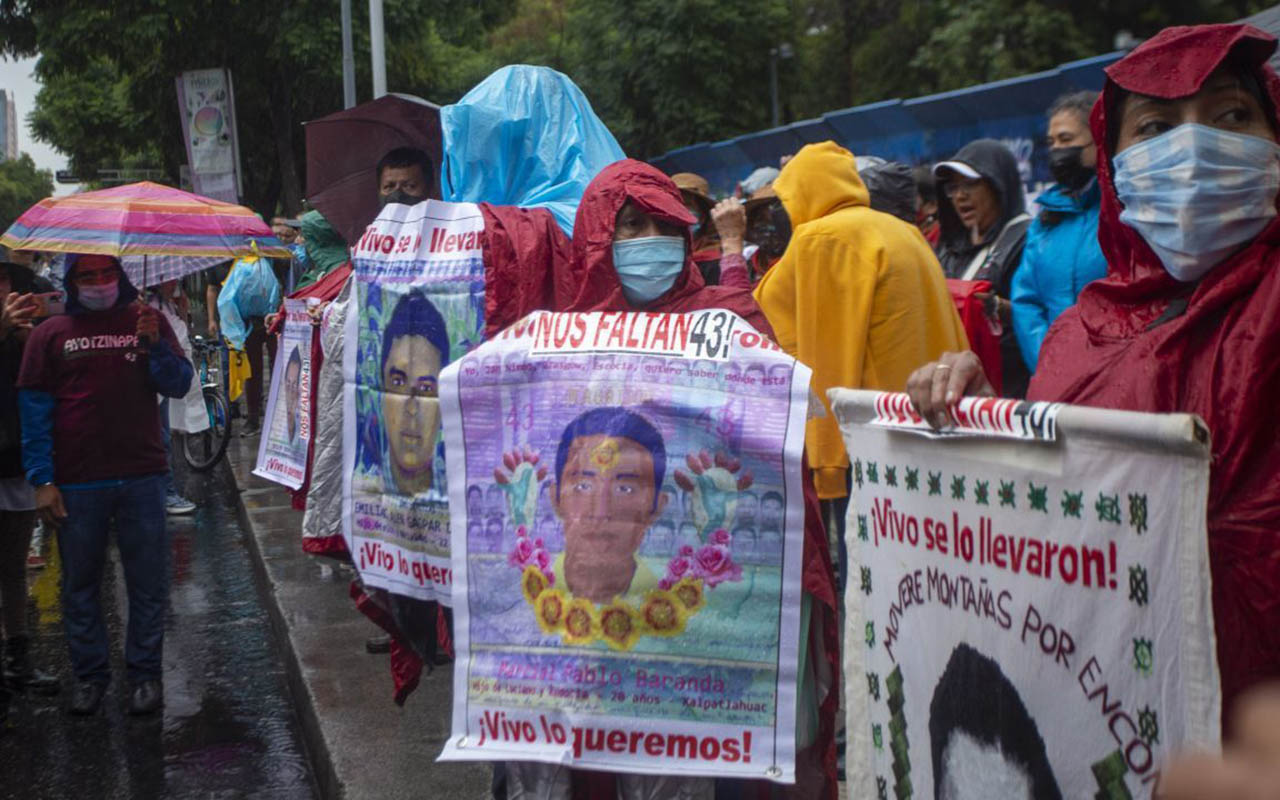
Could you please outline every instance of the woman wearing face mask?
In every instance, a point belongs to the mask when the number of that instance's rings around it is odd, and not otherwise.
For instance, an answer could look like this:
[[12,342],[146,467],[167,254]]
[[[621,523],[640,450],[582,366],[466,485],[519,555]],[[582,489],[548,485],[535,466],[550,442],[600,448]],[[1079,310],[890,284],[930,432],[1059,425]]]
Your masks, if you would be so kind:
[[[690,254],[692,215],[686,210],[674,181],[652,166],[635,160],[622,160],[603,169],[586,189],[577,213],[572,244],[573,267],[582,280],[580,293],[566,311],[643,311],[677,313],[718,307],[735,312],[764,334],[773,332],[748,289],[706,285]],[[800,719],[797,740],[797,783],[786,790],[786,798],[836,798],[834,726],[839,694],[838,633],[836,625],[834,581],[827,542],[815,491],[805,468],[804,607],[811,622],[800,643],[807,651],[800,683]],[[718,794],[716,784],[735,797],[779,796],[769,783],[666,776],[623,775],[574,769],[568,777],[558,766],[523,762],[505,764],[508,797],[534,797],[555,800],[577,797],[661,800],[674,797],[707,800]]]
[[1075,92],[1059,98],[1049,110],[1049,163],[1056,183],[1036,199],[1042,211],[1029,228],[1020,266],[1014,274],[1011,293],[1013,327],[1027,368],[1034,372],[1042,342],[1055,318],[1072,305],[1085,285],[1106,275],[1107,265],[1097,240],[1100,193],[1096,177],[1096,156],[1088,125],[1088,117],[1098,94],[1093,92]]
[[[1213,441],[1207,521],[1224,710],[1244,688],[1280,674],[1280,446],[1272,419],[1280,397],[1280,232],[1276,206],[1280,177],[1280,147],[1276,142],[1280,80],[1266,63],[1276,48],[1275,38],[1247,25],[1212,25],[1167,29],[1106,70],[1109,80],[1091,118],[1102,195],[1098,238],[1108,262],[1108,277],[1085,287],[1076,305],[1063,313],[1046,337],[1028,398],[1138,411],[1195,413],[1208,423]],[[957,352],[915,372],[907,386],[919,411],[938,425],[946,403],[964,394],[990,394],[990,389],[973,354]]]

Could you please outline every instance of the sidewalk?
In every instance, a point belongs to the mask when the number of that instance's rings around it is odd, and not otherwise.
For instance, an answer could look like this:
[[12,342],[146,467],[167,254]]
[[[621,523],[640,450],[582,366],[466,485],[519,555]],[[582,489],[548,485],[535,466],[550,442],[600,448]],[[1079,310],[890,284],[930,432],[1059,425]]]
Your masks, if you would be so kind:
[[482,763],[439,763],[435,760],[450,732],[453,668],[442,666],[427,674],[402,708],[394,706],[387,655],[367,655],[363,643],[380,631],[356,610],[347,593],[355,570],[332,559],[306,555],[301,548],[301,513],[292,510],[284,488],[252,475],[258,439],[242,439],[234,437],[226,455],[241,491],[242,524],[249,535],[255,566],[265,585],[268,611],[283,650],[282,657],[321,797],[353,800],[439,797],[451,800],[482,800],[489,797],[490,768]]

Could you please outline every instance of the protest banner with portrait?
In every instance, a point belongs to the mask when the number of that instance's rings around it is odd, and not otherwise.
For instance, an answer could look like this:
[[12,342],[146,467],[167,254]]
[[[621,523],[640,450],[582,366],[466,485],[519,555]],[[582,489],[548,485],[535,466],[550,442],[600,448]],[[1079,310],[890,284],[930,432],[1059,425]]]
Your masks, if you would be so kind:
[[456,647],[453,730],[441,759],[542,761],[632,773],[747,776],[794,782],[804,513],[801,464],[810,372],[730,311],[711,310],[678,315],[638,312],[534,313],[446,369],[442,379],[452,518]]
[[273,368],[270,390],[254,474],[293,489],[300,488],[306,476],[308,449],[312,437],[311,402],[311,376],[313,327],[304,300],[284,300],[285,320]]
[[346,318],[344,361],[344,473],[343,532],[364,584],[402,595],[448,603],[451,588],[449,512],[438,386],[440,371],[478,343],[483,327],[485,280],[481,247],[483,219],[477,205],[428,201],[414,205],[388,204],[353,248],[353,305]]
[[1215,747],[1219,739],[1220,696],[1211,605],[1206,523],[1209,439],[1202,422],[1190,415],[1159,415],[987,398],[966,398],[951,410],[953,426],[938,436],[916,415],[907,396],[835,389],[829,394],[852,461],[845,651],[850,797],[1151,798],[1160,769],[1171,753],[1187,747]]

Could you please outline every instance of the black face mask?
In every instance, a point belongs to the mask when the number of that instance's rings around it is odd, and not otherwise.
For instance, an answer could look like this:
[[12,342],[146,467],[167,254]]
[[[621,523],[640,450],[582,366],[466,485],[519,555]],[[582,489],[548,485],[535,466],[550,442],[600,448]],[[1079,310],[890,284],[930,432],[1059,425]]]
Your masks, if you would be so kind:
[[397,203],[412,206],[424,201],[428,198],[424,196],[417,196],[409,194],[399,188],[391,193],[380,197],[381,204],[384,206],[391,203]]
[[1055,148],[1049,150],[1049,165],[1051,174],[1056,182],[1071,191],[1077,191],[1086,186],[1095,174],[1095,169],[1083,166],[1081,159],[1084,149],[1081,145],[1073,147]]

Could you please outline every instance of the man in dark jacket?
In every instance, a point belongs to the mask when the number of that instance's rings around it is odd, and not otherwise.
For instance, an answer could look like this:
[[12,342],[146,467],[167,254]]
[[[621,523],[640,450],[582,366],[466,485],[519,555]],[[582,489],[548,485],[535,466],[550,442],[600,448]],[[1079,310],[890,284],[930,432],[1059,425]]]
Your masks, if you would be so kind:
[[946,276],[954,279],[991,281],[993,292],[986,300],[988,315],[1002,322],[1001,353],[1003,396],[1024,398],[1030,376],[1013,330],[1010,300],[1013,276],[1020,263],[1030,217],[1026,212],[1023,188],[1016,158],[1003,144],[990,138],[970,142],[950,160],[939,163],[933,168],[938,184],[939,214],[941,229],[938,256]]
[[29,482],[36,487],[36,509],[47,522],[56,526],[63,569],[62,606],[72,665],[77,682],[67,711],[75,715],[96,713],[110,678],[109,652],[100,594],[110,524],[114,519],[129,598],[128,625],[125,652],[131,688],[130,714],[152,714],[164,705],[161,678],[164,615],[168,597],[168,544],[165,528],[165,476],[168,466],[156,393],[173,398],[185,396],[194,372],[167,322],[154,309],[135,303],[137,293],[114,256],[70,255],[66,260],[67,313],[38,326],[27,343],[18,380],[24,464]]
[[28,551],[35,525],[35,494],[22,469],[21,441],[16,383],[24,346],[33,327],[47,312],[47,295],[53,288],[22,265],[0,262],[0,431],[0,608],[0,630],[4,638],[0,642],[0,652],[3,656],[3,679],[0,683],[0,721],[4,716],[3,707],[9,692],[33,690],[41,694],[56,694],[59,689],[58,679],[33,667],[29,658],[29,640],[26,627],[27,591],[26,572]]

